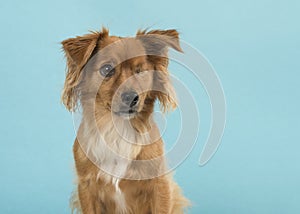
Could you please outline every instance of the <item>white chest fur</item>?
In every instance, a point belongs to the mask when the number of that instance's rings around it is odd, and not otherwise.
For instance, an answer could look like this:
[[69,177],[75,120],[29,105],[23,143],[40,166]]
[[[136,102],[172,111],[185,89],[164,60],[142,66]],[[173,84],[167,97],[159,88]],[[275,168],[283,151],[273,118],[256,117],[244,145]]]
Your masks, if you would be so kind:
[[116,121],[106,119],[105,124],[101,124],[97,126],[93,126],[91,122],[83,122],[79,131],[79,142],[89,159],[99,167],[99,172],[96,179],[102,178],[108,185],[114,185],[115,189],[114,199],[120,212],[117,213],[126,213],[126,201],[119,185],[120,180],[126,176],[127,170],[130,165],[132,160],[136,159],[141,150],[141,145],[146,144],[149,138],[146,134],[141,135],[132,127],[129,121],[123,119]]

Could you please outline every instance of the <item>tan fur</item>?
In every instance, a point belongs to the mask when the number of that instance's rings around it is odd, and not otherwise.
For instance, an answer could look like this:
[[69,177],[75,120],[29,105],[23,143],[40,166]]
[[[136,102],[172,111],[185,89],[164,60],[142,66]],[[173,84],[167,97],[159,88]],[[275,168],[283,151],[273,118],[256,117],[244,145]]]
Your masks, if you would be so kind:
[[[189,203],[183,196],[179,187],[173,180],[170,174],[154,177],[144,180],[129,178],[134,178],[158,174],[167,168],[164,158],[152,162],[146,167],[139,167],[133,160],[150,160],[161,157],[164,153],[162,139],[151,115],[153,111],[155,99],[159,100],[163,109],[168,110],[176,107],[175,93],[169,80],[167,68],[168,64],[167,51],[168,47],[181,51],[176,30],[139,31],[134,39],[123,42],[123,38],[108,35],[108,30],[103,28],[102,32],[93,32],[87,35],[66,40],[61,43],[66,54],[68,69],[66,75],[66,80],[62,96],[62,100],[68,110],[75,111],[79,102],[82,107],[83,118],[79,128],[73,149],[78,181],[78,186],[71,199],[73,211],[86,214],[181,214]],[[129,87],[141,92],[137,109],[137,113],[132,119],[125,119],[111,113],[117,111],[120,100],[120,93]],[[115,65],[115,75],[104,81],[97,71],[104,61],[113,59],[121,62]],[[160,71],[145,77],[134,77],[135,72],[154,70]],[[117,46],[107,51],[105,55],[97,57],[99,52],[115,42],[119,42]],[[134,55],[135,53],[144,52],[144,56],[139,56],[123,61],[121,60],[129,53]],[[153,86],[163,88],[167,93],[156,91],[144,91]],[[134,78],[123,86],[122,84],[130,78]],[[129,160],[115,158],[114,154]],[[106,170],[119,176],[110,175]],[[103,81],[100,87],[98,81]],[[117,99],[115,105],[113,99]],[[160,35],[164,36],[161,40]]]

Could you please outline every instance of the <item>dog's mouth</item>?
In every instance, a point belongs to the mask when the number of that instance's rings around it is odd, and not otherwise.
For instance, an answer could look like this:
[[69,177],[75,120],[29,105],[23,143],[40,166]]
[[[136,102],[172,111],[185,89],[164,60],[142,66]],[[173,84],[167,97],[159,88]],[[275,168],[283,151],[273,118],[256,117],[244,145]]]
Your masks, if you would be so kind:
[[134,117],[137,113],[138,112],[134,109],[130,109],[126,110],[121,110],[113,113],[115,114],[122,117],[126,118],[130,118],[129,119]]

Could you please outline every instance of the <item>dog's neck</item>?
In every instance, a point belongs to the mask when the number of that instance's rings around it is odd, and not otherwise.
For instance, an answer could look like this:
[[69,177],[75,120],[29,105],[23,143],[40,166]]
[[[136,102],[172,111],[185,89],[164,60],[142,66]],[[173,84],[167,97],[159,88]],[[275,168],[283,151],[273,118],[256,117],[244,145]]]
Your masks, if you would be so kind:
[[123,177],[127,169],[131,162],[130,160],[135,160],[139,154],[143,145],[151,144],[152,132],[148,132],[150,127],[154,127],[156,125],[152,121],[152,117],[148,117],[148,125],[144,125],[144,121],[141,121],[137,118],[136,120],[132,119],[130,120],[115,116],[110,113],[105,114],[100,117],[98,116],[94,117],[90,115],[86,115],[83,113],[82,121],[78,133],[77,138],[82,148],[90,160],[102,169],[106,174],[110,174],[114,177]]

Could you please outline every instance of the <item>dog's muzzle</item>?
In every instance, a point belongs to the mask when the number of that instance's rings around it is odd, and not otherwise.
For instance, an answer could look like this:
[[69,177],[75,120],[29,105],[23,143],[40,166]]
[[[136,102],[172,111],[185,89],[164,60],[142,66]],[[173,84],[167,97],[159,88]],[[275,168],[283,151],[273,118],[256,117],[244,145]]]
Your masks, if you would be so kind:
[[138,102],[139,98],[138,94],[134,91],[128,91],[130,92],[125,92],[121,94],[121,98],[123,103],[124,104],[130,108],[132,108],[136,106]]
[[122,93],[121,96],[122,104],[120,107],[119,111],[114,113],[120,116],[130,117],[134,116],[137,112],[136,108],[139,100],[139,96],[135,91],[131,90],[132,91],[127,91]]

